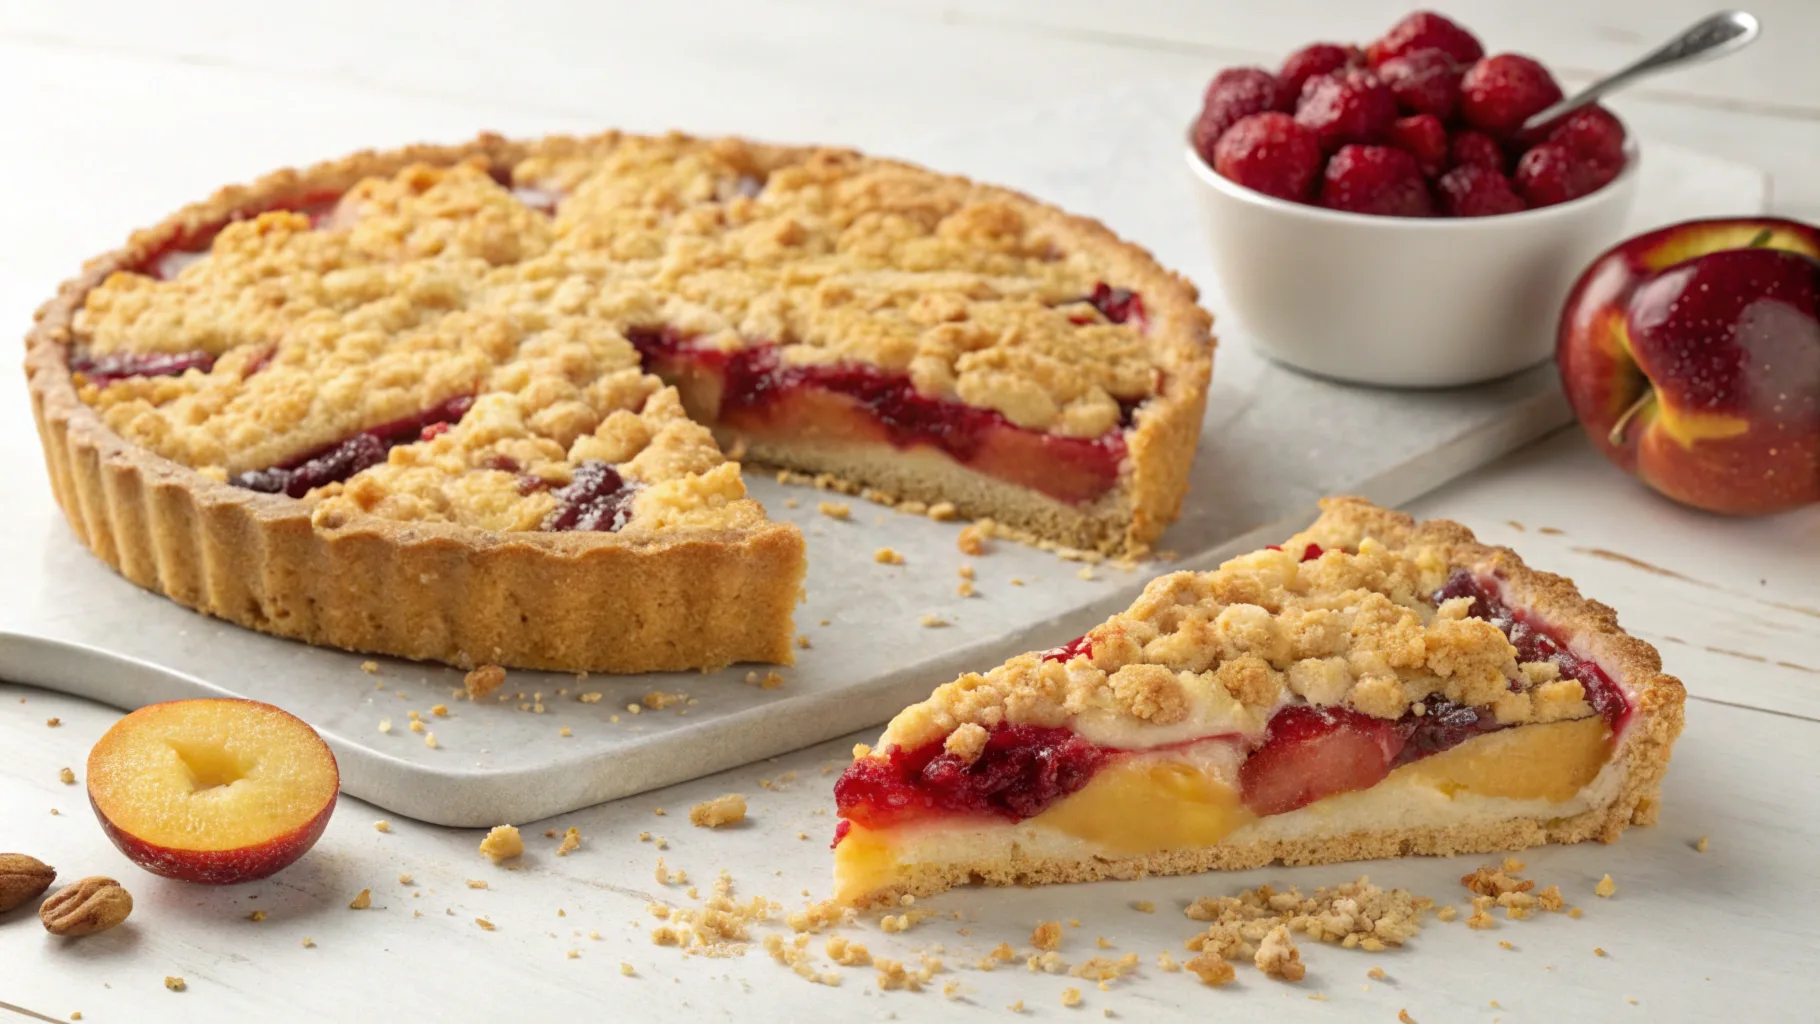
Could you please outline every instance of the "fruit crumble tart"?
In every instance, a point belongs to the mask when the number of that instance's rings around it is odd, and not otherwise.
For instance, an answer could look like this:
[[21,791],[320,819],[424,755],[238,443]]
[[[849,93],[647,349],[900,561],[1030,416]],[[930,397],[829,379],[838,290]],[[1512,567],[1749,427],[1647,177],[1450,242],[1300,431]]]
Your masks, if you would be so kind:
[[39,312],[26,367],[54,492],[81,540],[133,582],[243,626],[323,644],[455,664],[633,672],[791,659],[791,616],[805,568],[801,533],[766,517],[724,451],[998,522],[1056,544],[1120,554],[1140,553],[1180,511],[1211,370],[1210,321],[1190,285],[1102,227],[1015,193],[848,151],[612,134],[366,153],[219,192],[101,257]]
[[895,717],[874,749],[862,747],[836,786],[835,898],[852,905],[874,905],[970,882],[1031,884],[1425,854],[1442,855],[1616,838],[1628,824],[1653,822],[1670,749],[1683,723],[1684,692],[1651,646],[1621,631],[1612,610],[1579,594],[1570,580],[1530,569],[1509,549],[1482,545],[1458,523],[1415,520],[1354,498],[1333,498],[1311,528],[1278,545],[1235,558],[1213,572],[1179,572],[1154,580],[1130,609],[1064,646],[1020,656],[984,674],[966,674]]

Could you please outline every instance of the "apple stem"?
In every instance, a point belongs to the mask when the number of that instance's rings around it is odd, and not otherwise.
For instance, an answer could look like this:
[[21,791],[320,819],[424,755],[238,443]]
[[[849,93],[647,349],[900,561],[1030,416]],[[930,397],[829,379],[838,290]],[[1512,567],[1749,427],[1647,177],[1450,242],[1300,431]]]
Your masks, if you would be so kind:
[[1614,447],[1620,447],[1624,442],[1624,435],[1631,421],[1656,402],[1656,393],[1652,387],[1626,409],[1613,426],[1608,435],[1608,442]]
[[1761,248],[1767,245],[1773,237],[1774,233],[1772,228],[1764,228],[1751,239],[1746,248]]

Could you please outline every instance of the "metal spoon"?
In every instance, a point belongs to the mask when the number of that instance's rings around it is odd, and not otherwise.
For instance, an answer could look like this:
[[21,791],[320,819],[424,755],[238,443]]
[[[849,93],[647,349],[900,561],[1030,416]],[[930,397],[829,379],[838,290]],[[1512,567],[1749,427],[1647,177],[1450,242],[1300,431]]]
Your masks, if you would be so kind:
[[1628,66],[1586,87],[1574,95],[1545,109],[1524,122],[1520,133],[1531,138],[1542,134],[1573,111],[1625,86],[1637,79],[1680,65],[1713,59],[1742,48],[1757,38],[1761,30],[1759,21],[1747,12],[1733,10],[1716,13],[1691,26],[1676,37]]

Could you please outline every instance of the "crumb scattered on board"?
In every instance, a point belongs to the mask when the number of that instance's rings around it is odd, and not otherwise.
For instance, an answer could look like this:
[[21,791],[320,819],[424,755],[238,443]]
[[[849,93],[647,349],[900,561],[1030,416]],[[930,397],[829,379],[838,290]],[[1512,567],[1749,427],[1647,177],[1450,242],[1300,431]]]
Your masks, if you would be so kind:
[[464,686],[469,700],[477,700],[490,694],[499,688],[506,680],[506,672],[501,666],[486,663],[470,671],[464,676]]

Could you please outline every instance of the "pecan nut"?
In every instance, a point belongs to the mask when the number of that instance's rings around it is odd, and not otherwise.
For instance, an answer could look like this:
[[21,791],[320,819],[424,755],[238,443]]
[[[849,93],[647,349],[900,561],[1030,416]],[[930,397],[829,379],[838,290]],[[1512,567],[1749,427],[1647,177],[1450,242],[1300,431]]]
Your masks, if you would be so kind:
[[0,853],[0,913],[5,913],[23,905],[43,893],[55,878],[55,869],[31,856],[14,853]]
[[40,916],[46,930],[55,935],[69,937],[85,936],[110,929],[125,921],[133,909],[133,898],[116,880],[94,875],[61,889],[42,903]]

